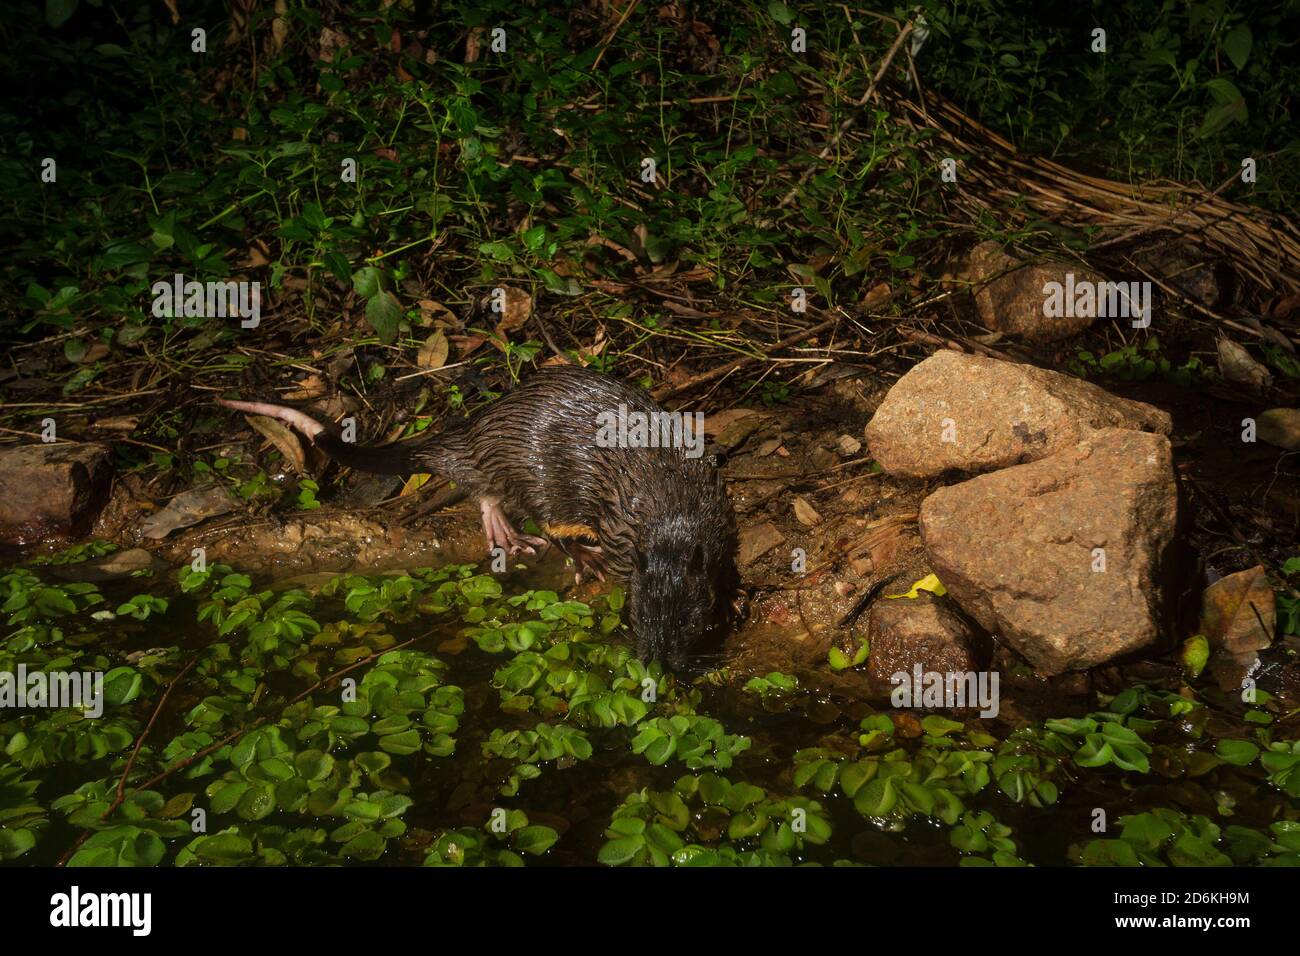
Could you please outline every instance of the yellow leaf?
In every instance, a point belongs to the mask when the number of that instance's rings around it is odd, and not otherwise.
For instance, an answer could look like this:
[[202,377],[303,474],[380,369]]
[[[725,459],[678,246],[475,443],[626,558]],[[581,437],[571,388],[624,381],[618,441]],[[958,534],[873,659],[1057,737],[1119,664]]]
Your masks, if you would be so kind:
[[919,595],[919,591],[927,591],[939,596],[946,594],[946,590],[935,573],[932,573],[915,582],[907,593],[899,594],[885,595],[886,598],[901,598],[916,599]]
[[430,479],[431,475],[426,473],[418,473],[410,476],[404,484],[402,489],[399,494],[399,497],[412,495]]

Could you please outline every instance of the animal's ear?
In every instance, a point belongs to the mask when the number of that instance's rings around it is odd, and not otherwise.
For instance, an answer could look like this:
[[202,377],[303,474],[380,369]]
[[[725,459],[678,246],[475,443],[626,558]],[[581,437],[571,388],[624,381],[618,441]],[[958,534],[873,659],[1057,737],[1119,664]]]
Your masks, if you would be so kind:
[[697,542],[694,548],[689,561],[688,568],[689,572],[693,574],[699,574],[703,569],[704,561],[702,544]]

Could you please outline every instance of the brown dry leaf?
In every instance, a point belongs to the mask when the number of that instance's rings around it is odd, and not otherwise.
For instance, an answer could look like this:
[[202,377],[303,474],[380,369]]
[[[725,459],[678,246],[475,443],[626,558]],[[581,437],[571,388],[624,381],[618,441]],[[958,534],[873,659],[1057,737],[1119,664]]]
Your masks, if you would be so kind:
[[1276,624],[1275,596],[1262,565],[1222,577],[1206,589],[1202,598],[1201,631],[1213,647],[1225,649],[1235,657],[1250,655],[1270,645]]
[[275,16],[272,22],[269,49],[270,57],[278,54],[283,48],[289,33],[289,25],[285,18],[288,8],[286,0],[276,0],[274,7]]
[[373,155],[379,158],[395,163],[399,163],[399,155],[396,150],[390,147],[379,147],[372,150]]
[[279,420],[265,416],[249,415],[244,417],[253,429],[266,438],[276,447],[299,475],[304,477],[308,474],[305,461],[305,453],[299,440],[289,426]]
[[907,530],[907,522],[891,521],[886,525],[874,529],[862,539],[860,545],[854,547],[852,553],[856,556],[865,551],[869,556],[874,567],[879,568],[887,567],[899,553],[906,549],[910,536]]
[[215,486],[204,489],[196,489],[184,492],[171,499],[163,509],[145,519],[140,526],[140,534],[145,538],[160,539],[178,529],[188,527],[208,518],[234,511],[237,506],[223,488]]
[[1227,381],[1254,389],[1266,388],[1271,382],[1272,376],[1268,369],[1252,357],[1244,347],[1226,338],[1220,338],[1218,342],[1218,364],[1221,372]]
[[417,365],[422,368],[437,369],[442,368],[445,364],[449,354],[449,343],[443,330],[439,329],[428,337],[420,349],[417,358]]
[[578,354],[583,363],[587,364],[597,357],[603,354],[608,344],[605,328],[603,324],[598,327],[595,338],[590,346],[579,347]]
[[523,327],[533,313],[534,304],[532,296],[522,289],[514,287],[505,287],[503,291],[505,300],[500,320],[495,329],[496,334],[504,341],[509,338],[509,333]]
[[456,347],[458,358],[462,360],[479,348],[486,340],[486,336],[475,334],[468,335],[457,335],[449,336],[449,341]]
[[248,246],[246,258],[239,264],[244,268],[261,268],[269,263],[268,249],[265,244],[258,239]]
[[793,510],[798,521],[805,526],[811,527],[821,522],[822,517],[808,501],[804,497],[800,496],[793,499]]
[[420,323],[425,326],[443,324],[454,327],[460,324],[454,313],[446,306],[434,300],[428,299],[421,299],[417,303],[420,313]]
[[473,27],[469,32],[466,44],[466,49],[464,63],[469,64],[476,62],[479,58],[481,49],[481,39],[485,32],[485,28],[480,26],[478,27]]
[[335,52],[350,43],[346,35],[329,27],[323,27],[319,39],[319,50],[318,59],[328,63],[333,63]]
[[106,343],[97,341],[90,344],[83,355],[77,360],[79,364],[87,364],[98,361],[106,357],[109,353],[110,349]]
[[867,293],[862,302],[863,307],[867,309],[876,309],[888,303],[892,296],[892,290],[888,283],[882,282],[876,285]]
[[133,432],[138,426],[140,420],[138,415],[120,415],[98,420],[95,424],[97,428],[110,431]]
[[[769,415],[765,413],[757,413],[736,420],[732,422],[718,434],[715,440],[717,444],[729,450],[738,448],[758,429],[762,426],[764,421]],[[706,418],[706,436],[708,431]]]
[[753,409],[745,408],[734,408],[707,415],[705,419],[704,431],[706,436],[714,437],[725,431],[733,422],[759,413]]
[[327,390],[326,383],[319,374],[311,373],[298,383],[297,388],[283,393],[281,397],[290,401],[304,401],[318,398],[326,394]]
[[1257,437],[1262,441],[1290,451],[1300,451],[1300,409],[1292,408],[1274,408],[1257,415]]

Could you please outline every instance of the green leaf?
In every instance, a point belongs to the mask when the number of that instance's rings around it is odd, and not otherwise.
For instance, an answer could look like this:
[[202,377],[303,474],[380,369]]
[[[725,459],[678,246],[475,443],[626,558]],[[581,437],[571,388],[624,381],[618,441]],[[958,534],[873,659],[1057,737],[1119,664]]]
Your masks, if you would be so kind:
[[1193,678],[1199,676],[1208,662],[1210,651],[1209,642],[1205,636],[1199,634],[1187,639],[1183,645],[1181,655],[1182,662],[1187,671]]
[[56,29],[68,21],[78,6],[78,0],[46,0],[45,9],[45,19],[49,26]]
[[382,277],[380,272],[376,267],[366,266],[352,274],[352,280],[354,288],[359,296],[369,299],[375,296],[382,288]]
[[1216,754],[1227,763],[1237,766],[1244,766],[1253,762],[1260,751],[1259,747],[1250,741],[1234,739],[1221,739],[1216,746]]
[[380,341],[386,344],[391,344],[396,340],[403,315],[399,304],[392,292],[380,291],[368,300],[365,311],[367,321],[375,330]]
[[546,852],[558,839],[558,834],[553,828],[537,825],[531,825],[516,831],[513,837],[513,844],[516,849],[534,855],[540,855]]
[[347,258],[337,251],[331,250],[325,253],[323,261],[326,268],[341,281],[346,282],[353,276]]
[[1223,49],[1237,70],[1242,70],[1248,62],[1253,42],[1251,30],[1247,25],[1241,24],[1228,33],[1223,42]]
[[637,835],[618,838],[606,843],[600,850],[597,858],[600,863],[612,866],[622,865],[631,861],[645,848],[645,835]]
[[769,0],[768,7],[769,14],[775,21],[783,26],[788,26],[794,21],[794,14],[786,4],[780,0]]

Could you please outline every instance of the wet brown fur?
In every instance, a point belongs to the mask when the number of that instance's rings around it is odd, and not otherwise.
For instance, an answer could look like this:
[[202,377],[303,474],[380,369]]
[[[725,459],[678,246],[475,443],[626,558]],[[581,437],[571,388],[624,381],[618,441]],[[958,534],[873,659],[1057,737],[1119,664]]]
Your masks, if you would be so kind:
[[641,656],[680,665],[692,644],[728,625],[738,586],[735,515],[716,468],[702,459],[690,459],[683,448],[600,447],[597,443],[600,412],[618,413],[619,406],[647,414],[662,411],[649,395],[610,376],[575,366],[544,369],[467,420],[415,445],[370,449],[346,445],[325,432],[311,438],[328,454],[359,470],[387,473],[433,472],[448,478],[479,500],[496,501],[515,522],[529,517],[559,545],[584,540],[597,543],[604,568],[629,583],[629,613]]

